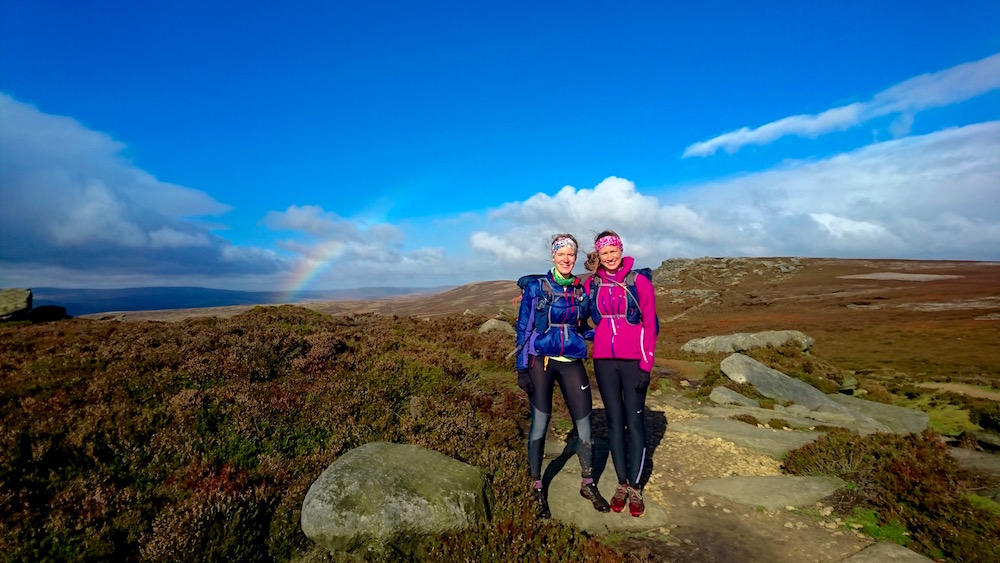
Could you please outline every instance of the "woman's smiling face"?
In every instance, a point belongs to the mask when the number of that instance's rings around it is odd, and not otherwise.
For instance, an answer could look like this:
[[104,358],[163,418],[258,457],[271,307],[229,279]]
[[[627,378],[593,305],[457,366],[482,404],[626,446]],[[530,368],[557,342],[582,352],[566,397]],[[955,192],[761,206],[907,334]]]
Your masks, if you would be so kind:
[[558,249],[552,259],[557,272],[564,277],[568,277],[571,273],[575,265],[577,258],[577,251],[574,247],[566,246]]
[[608,245],[610,246],[605,246],[598,252],[601,264],[606,271],[614,273],[620,266],[622,261],[622,250],[618,247]]

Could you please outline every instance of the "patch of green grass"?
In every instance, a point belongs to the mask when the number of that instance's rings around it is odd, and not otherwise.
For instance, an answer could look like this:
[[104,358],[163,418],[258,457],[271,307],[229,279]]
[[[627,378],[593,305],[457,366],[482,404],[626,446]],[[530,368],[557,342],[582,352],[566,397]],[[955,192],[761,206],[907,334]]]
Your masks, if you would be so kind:
[[774,429],[781,429],[791,427],[785,420],[778,418],[774,418],[769,421],[768,426]]
[[968,493],[962,496],[971,503],[971,505],[977,509],[988,511],[1000,516],[1000,503],[998,503],[989,498],[984,497],[970,493]]
[[819,519],[825,517],[822,513],[818,508],[814,507],[808,507],[804,508],[798,508],[793,511],[796,514],[816,519]]
[[564,434],[570,432],[573,428],[573,422],[562,418],[558,418],[554,417],[551,421],[554,429],[560,433]]
[[884,521],[875,510],[856,507],[853,510],[853,517],[848,517],[844,519],[849,528],[853,524],[861,525],[861,530],[867,535],[875,539],[889,541],[905,546],[910,540],[906,527],[897,520]]
[[967,430],[982,430],[979,426],[970,421],[968,409],[936,399],[933,395],[923,394],[913,398],[901,398],[897,397],[893,404],[899,406],[916,409],[928,413],[930,427],[938,433],[946,435],[957,435]]

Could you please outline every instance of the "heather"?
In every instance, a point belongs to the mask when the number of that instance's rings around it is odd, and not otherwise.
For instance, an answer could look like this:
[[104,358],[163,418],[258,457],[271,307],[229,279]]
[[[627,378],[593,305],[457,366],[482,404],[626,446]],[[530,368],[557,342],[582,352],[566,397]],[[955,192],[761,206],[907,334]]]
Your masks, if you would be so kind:
[[[432,561],[604,561],[649,559],[649,549],[665,560],[699,560],[692,550],[640,535],[597,537],[556,521],[537,522],[531,513],[524,442],[528,416],[524,395],[514,384],[510,359],[511,338],[498,331],[478,334],[483,316],[435,316],[431,319],[365,314],[328,315],[304,307],[261,307],[230,318],[205,317],[174,322],[100,322],[78,319],[53,323],[0,325],[0,560],[339,560],[322,554],[299,530],[299,510],[307,488],[330,463],[352,448],[376,440],[418,444],[480,467],[486,472],[497,498],[492,519],[464,532],[426,539],[416,545],[414,559]],[[835,501],[839,513],[873,537],[885,538],[940,559],[962,561],[980,554],[994,555],[1000,523],[996,503],[970,493],[990,493],[997,485],[959,469],[936,434],[860,436],[835,432],[788,457],[785,467],[796,474],[836,474],[851,484]],[[944,432],[933,416],[947,407],[962,416],[957,429],[997,429],[996,401],[919,388],[905,373],[883,378],[870,371],[849,372],[825,354],[805,353],[793,345],[751,350],[753,358],[829,392],[853,373],[870,398],[898,404],[902,400],[927,402],[935,431]],[[725,378],[718,367],[723,355],[686,356],[663,339],[679,337],[672,330],[662,332],[652,388],[688,387],[687,396],[705,398],[714,386],[725,385],[772,407],[775,402]],[[573,427],[557,393],[553,431]],[[883,364],[911,351],[883,351]],[[976,447],[976,439],[966,432],[967,447]],[[682,322],[671,329],[696,330]],[[671,503],[672,516],[685,508]]]
[[550,561],[621,560],[621,554],[577,529],[552,522],[539,525],[531,515],[522,443],[527,413],[523,397],[513,384],[507,360],[511,340],[498,331],[478,334],[479,317],[444,317],[431,320],[372,315],[328,316],[297,306],[258,308],[228,319],[202,318],[173,323],[124,323],[77,320],[35,325],[19,324],[0,326],[0,516],[0,550],[5,560],[288,560],[309,554],[314,547],[298,528],[300,506],[309,485],[337,456],[361,444],[377,440],[421,445],[484,469],[497,495],[492,520],[466,532],[425,540],[416,551],[423,558],[438,560],[514,560],[529,556]]
[[849,486],[838,494],[837,502],[844,511],[853,510],[855,514],[867,512],[876,530],[905,530],[891,539],[904,539],[905,546],[934,558],[952,561],[1000,561],[1000,518],[993,502],[969,493],[991,489],[996,486],[986,475],[959,467],[949,455],[947,449],[935,432],[927,430],[920,434],[897,435],[873,434],[865,437],[836,428],[818,440],[788,454],[783,463],[787,472],[800,475],[835,475],[848,482]]

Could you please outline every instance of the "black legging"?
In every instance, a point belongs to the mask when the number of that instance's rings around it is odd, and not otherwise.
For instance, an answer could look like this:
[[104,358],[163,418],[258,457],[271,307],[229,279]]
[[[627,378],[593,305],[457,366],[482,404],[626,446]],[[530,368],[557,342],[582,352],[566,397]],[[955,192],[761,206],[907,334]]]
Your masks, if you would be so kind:
[[552,410],[554,383],[558,383],[579,435],[580,445],[577,451],[583,478],[591,478],[593,458],[593,443],[591,435],[591,425],[592,397],[590,385],[583,363],[579,360],[568,362],[549,360],[547,368],[543,366],[545,358],[531,356],[529,360],[529,372],[534,390],[530,398],[532,420],[528,444],[528,453],[531,476],[536,481],[541,479],[541,468],[544,451],[545,438]]
[[646,435],[644,417],[646,390],[636,391],[636,384],[639,378],[639,360],[594,359],[595,375],[605,408],[608,426],[609,445],[619,484],[629,483],[633,485],[638,485],[644,468]]

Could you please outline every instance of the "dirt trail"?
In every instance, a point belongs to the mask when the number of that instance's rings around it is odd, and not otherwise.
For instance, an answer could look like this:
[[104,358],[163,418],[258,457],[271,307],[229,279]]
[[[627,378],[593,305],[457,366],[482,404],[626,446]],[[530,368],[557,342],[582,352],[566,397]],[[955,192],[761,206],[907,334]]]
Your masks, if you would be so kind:
[[[818,505],[811,515],[796,511],[769,512],[691,491],[691,486],[699,481],[738,475],[781,475],[780,462],[765,455],[736,445],[720,438],[712,439],[680,432],[665,433],[663,429],[651,428],[650,435],[661,436],[652,453],[652,472],[644,493],[667,510],[670,523],[664,534],[654,537],[628,539],[621,545],[628,549],[646,549],[660,561],[729,562],[733,561],[791,563],[840,561],[872,544],[872,540],[844,528],[831,516],[822,516],[824,507]],[[664,420],[667,424],[702,416],[671,404],[677,398],[662,394],[651,394],[647,401],[647,409],[663,416],[652,415],[651,421]]]

